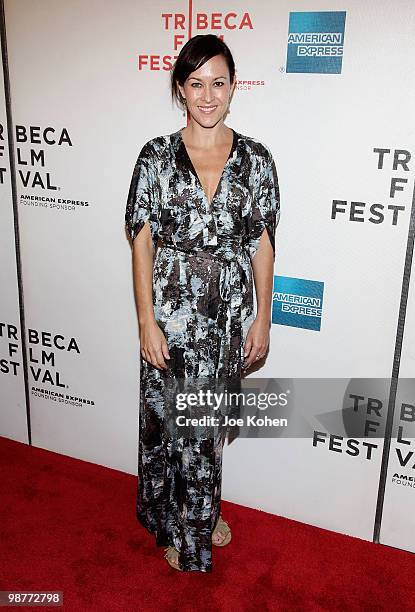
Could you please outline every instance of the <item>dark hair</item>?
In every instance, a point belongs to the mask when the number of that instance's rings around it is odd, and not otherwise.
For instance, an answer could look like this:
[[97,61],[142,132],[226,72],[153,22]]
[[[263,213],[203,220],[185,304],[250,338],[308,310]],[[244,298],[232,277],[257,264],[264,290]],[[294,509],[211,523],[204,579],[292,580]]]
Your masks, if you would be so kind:
[[201,66],[213,57],[219,55],[223,55],[228,66],[230,77],[230,81],[232,84],[235,74],[235,66],[231,51],[224,41],[213,34],[207,34],[205,35],[197,35],[188,40],[181,50],[171,72],[171,89],[172,101],[175,100],[183,108],[183,100],[178,87],[178,83],[182,86],[190,74]]

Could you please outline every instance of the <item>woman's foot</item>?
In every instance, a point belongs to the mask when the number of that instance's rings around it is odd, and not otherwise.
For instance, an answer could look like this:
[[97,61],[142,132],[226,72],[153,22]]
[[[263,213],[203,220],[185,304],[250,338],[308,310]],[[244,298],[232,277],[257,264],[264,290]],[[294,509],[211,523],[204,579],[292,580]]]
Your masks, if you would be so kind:
[[225,539],[226,535],[220,531],[216,531],[216,533],[214,532],[212,536],[212,543],[216,545],[218,545],[222,544]]
[[231,531],[227,522],[223,521],[222,517],[220,516],[217,523],[215,528],[212,534],[212,543],[217,546],[224,546],[228,544],[231,540]]
[[167,560],[170,566],[177,570],[182,571],[180,567],[179,568],[178,556],[179,558],[179,553],[174,547],[170,546],[169,546],[165,549],[166,553],[164,556]]

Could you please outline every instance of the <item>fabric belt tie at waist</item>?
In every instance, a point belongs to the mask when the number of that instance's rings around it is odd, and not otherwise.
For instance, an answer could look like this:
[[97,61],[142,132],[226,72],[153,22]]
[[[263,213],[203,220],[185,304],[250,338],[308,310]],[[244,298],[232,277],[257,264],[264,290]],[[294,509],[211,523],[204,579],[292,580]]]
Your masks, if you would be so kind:
[[242,241],[224,242],[223,245],[230,245],[231,248],[237,246],[237,253],[233,252],[233,256],[228,258],[216,253],[202,250],[198,251],[193,249],[187,249],[177,245],[173,242],[169,241],[163,241],[160,246],[169,248],[195,256],[213,260],[218,260],[223,264],[221,269],[219,283],[219,291],[221,299],[226,302],[229,302],[231,298],[231,288],[234,283],[239,280],[241,275],[246,276],[242,266],[242,261],[244,257],[244,253],[247,243]]

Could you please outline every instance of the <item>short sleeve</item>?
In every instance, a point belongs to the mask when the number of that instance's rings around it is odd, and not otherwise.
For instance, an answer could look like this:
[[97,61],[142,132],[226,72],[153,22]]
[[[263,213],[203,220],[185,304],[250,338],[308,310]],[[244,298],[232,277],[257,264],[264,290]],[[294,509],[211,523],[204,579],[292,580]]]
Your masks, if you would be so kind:
[[275,234],[280,216],[280,196],[277,172],[273,157],[269,149],[265,145],[264,154],[260,159],[257,172],[256,183],[256,187],[254,191],[252,203],[252,208],[249,219],[249,234],[248,245],[251,258],[253,258],[259,247],[259,242],[263,232],[266,228],[273,251],[273,255],[275,260]]
[[159,224],[158,203],[159,199],[156,181],[157,171],[156,171],[154,154],[151,146],[148,141],[140,151],[133,171],[127,199],[127,203],[125,213],[125,225],[128,233],[132,241],[133,241],[148,220],[149,224],[154,248],[156,248],[158,238]]

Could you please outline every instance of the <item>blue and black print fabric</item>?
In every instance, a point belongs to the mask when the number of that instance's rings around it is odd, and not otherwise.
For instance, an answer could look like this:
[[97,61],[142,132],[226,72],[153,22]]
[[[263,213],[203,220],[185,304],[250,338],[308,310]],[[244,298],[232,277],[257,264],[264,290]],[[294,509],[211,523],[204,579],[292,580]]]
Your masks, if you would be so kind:
[[233,131],[233,143],[214,196],[209,203],[179,130],[170,134],[156,137],[146,142],[139,153],[132,175],[125,214],[126,229],[132,241],[148,221],[155,250],[153,273],[153,302],[156,321],[165,335],[171,357],[167,370],[161,370],[140,357],[140,383],[137,518],[154,535],[159,546],[173,545],[179,552],[179,565],[183,571],[212,571],[212,533],[220,513],[222,469],[223,434],[207,439],[170,438],[166,433],[163,391],[166,378],[209,377],[225,379],[241,379],[246,335],[254,319],[252,259],[257,251],[262,233],[267,232],[275,255],[275,234],[280,214],[280,198],[276,167],[270,149],[258,140]]

